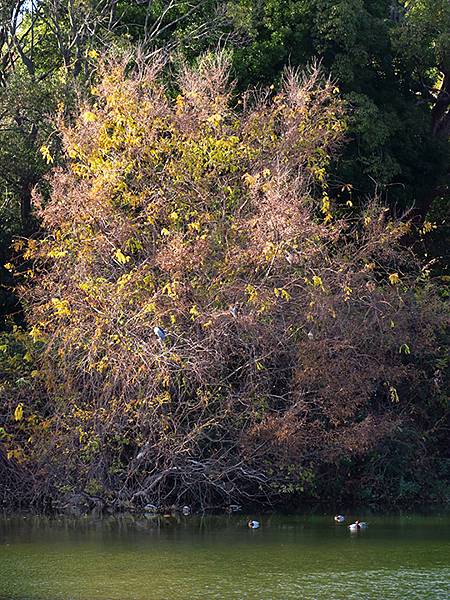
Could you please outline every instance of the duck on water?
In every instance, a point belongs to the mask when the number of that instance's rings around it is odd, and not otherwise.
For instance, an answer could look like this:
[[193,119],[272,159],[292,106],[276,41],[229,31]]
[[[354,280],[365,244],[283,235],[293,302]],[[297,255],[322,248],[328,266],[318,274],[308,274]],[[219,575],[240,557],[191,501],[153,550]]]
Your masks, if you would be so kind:
[[368,527],[367,523],[363,522],[361,522],[357,520],[355,523],[349,525],[348,528],[352,531],[358,531],[356,530],[364,529]]

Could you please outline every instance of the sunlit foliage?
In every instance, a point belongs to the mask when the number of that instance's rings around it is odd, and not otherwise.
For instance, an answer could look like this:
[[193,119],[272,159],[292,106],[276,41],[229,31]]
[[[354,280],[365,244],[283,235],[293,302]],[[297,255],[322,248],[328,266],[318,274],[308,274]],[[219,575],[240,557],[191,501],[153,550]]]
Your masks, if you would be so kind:
[[[228,80],[228,65],[223,56],[204,58],[195,69],[184,68],[179,77],[177,94],[166,93],[159,63],[138,67],[128,76],[126,64],[102,64],[91,104],[81,104],[75,124],[60,123],[68,164],[53,175],[51,202],[40,212],[46,235],[29,241],[24,253],[27,279],[22,291],[32,335],[33,380],[45,390],[45,403],[25,453],[23,437],[6,439],[10,458],[40,471],[44,493],[55,496],[79,489],[120,507],[155,502],[191,501],[203,506],[232,499],[272,498],[291,493],[315,493],[320,468],[353,456],[362,456],[393,436],[404,423],[414,418],[418,386],[427,387],[428,369],[439,357],[440,308],[427,272],[400,243],[408,226],[389,219],[387,210],[374,200],[361,215],[349,205],[339,214],[328,196],[327,168],[345,136],[345,109],[335,85],[314,66],[305,76],[288,70],[279,89],[236,97]],[[36,409],[24,397],[10,402],[8,428],[20,428]],[[154,334],[155,326],[165,330],[165,340]]]

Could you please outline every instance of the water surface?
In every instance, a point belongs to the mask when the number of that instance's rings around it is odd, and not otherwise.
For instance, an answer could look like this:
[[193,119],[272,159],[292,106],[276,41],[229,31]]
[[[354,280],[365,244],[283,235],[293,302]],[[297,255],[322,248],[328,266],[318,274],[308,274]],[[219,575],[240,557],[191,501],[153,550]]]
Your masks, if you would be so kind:
[[448,600],[450,596],[450,516],[367,517],[369,529],[353,534],[344,525],[334,525],[332,516],[312,517],[272,515],[259,517],[263,526],[256,531],[246,528],[246,517],[258,518],[258,514],[234,517],[191,517],[166,520],[127,517],[96,520],[89,518],[79,520],[24,517],[0,518],[0,600],[280,600],[369,599],[400,600],[409,599]]

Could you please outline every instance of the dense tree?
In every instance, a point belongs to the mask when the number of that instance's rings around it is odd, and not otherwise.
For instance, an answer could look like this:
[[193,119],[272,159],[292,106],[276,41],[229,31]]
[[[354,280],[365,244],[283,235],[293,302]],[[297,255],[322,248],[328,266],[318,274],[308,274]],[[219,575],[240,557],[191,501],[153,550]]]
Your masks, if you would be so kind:
[[[83,105],[75,125],[61,125],[69,167],[54,174],[52,199],[41,214],[46,236],[29,242],[24,257],[33,264],[26,272],[30,282],[24,289],[31,339],[20,342],[33,368],[17,396],[4,381],[4,422],[9,456],[34,475],[27,496],[59,496],[79,490],[119,506],[189,500],[202,506],[246,497],[271,499],[294,493],[320,493],[320,470],[367,453],[398,437],[401,428],[427,424],[438,432],[444,415],[439,381],[427,408],[421,402],[440,358],[441,308],[429,274],[399,242],[407,226],[392,219],[377,201],[361,212],[340,213],[329,198],[326,170],[344,135],[345,117],[335,86],[315,69],[306,77],[287,71],[279,93],[246,94],[235,100],[227,81],[227,64],[219,60],[204,59],[197,70],[183,69],[178,82],[180,95],[170,99],[161,84],[159,64],[152,64],[126,79],[124,66],[112,65],[95,86],[95,103]],[[30,381],[40,400],[33,402]]]

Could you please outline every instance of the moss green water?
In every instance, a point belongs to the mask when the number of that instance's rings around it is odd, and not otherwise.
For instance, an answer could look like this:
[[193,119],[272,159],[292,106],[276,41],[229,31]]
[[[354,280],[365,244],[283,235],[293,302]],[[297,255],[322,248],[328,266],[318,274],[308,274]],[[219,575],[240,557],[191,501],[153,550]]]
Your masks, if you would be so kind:
[[198,518],[192,517],[161,524],[147,519],[57,520],[18,517],[0,519],[0,599],[5,600],[273,600],[307,599],[448,600],[450,596],[450,516],[435,517],[371,517],[368,530],[353,534],[344,526],[334,525],[332,517],[290,517],[278,515],[261,518],[262,527],[255,531],[245,527],[245,517]]

